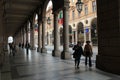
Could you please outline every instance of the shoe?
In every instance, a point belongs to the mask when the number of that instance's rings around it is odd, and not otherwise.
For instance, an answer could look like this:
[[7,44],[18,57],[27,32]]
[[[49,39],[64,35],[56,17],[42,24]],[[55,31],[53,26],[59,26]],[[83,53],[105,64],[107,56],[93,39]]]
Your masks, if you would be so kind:
[[79,66],[77,66],[77,69],[79,69]]

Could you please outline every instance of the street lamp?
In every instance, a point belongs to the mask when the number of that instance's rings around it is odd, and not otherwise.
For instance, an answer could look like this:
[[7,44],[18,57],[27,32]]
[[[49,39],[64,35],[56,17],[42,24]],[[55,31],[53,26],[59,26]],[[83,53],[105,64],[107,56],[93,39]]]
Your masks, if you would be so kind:
[[76,7],[78,12],[81,13],[83,4],[84,3],[80,1],[82,0],[78,0],[76,3]]

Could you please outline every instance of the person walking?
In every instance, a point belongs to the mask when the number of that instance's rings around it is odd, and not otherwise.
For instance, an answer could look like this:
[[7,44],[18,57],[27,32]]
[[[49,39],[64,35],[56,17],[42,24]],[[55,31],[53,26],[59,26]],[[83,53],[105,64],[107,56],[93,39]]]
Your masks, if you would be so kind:
[[29,52],[30,44],[28,42],[27,40],[25,45],[27,56]]
[[12,54],[14,57],[16,52],[17,52],[15,43],[13,41],[12,46]]
[[12,43],[9,43],[10,54],[12,54]]
[[78,40],[77,45],[76,44],[73,48],[74,51],[73,56],[75,59],[75,68],[78,68],[79,69],[80,60],[82,53],[83,55],[83,50],[81,45],[81,41],[80,43]]
[[22,44],[22,48],[24,48],[24,41]]
[[19,43],[19,49],[21,47],[21,43]]
[[90,41],[86,41],[86,43],[84,49],[85,62],[86,67],[87,65],[88,57],[89,59],[89,67],[93,67],[92,66],[91,58],[93,54],[92,47],[90,44]]

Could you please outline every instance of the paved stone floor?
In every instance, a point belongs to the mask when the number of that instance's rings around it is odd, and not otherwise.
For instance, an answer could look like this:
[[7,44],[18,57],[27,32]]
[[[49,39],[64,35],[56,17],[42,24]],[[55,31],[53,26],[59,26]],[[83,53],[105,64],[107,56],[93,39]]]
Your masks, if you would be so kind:
[[74,65],[74,61],[72,59],[70,60],[63,60],[58,57],[53,57],[49,54],[43,53],[38,53],[35,51],[30,51],[28,55],[24,52],[26,51],[21,49],[20,48],[14,57],[8,54],[6,54],[5,65],[4,63],[1,73],[0,77],[1,76],[0,80],[120,80],[120,76],[119,76],[112,74],[104,72],[95,68],[95,63],[93,63],[93,66],[90,70],[89,67],[84,67],[84,60],[82,60],[80,65],[80,69],[75,69]]

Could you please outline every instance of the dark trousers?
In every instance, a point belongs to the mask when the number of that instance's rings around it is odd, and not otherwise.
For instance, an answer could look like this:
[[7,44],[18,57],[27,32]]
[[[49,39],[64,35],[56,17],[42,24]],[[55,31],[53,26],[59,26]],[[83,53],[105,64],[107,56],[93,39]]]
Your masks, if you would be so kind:
[[85,64],[87,67],[87,62],[89,57],[89,67],[92,67],[91,58],[90,56],[85,56]]
[[75,58],[75,66],[79,67],[80,62],[80,58],[82,56],[79,56],[79,57]]
[[29,49],[27,48],[26,50],[26,54],[28,54],[29,53]]

